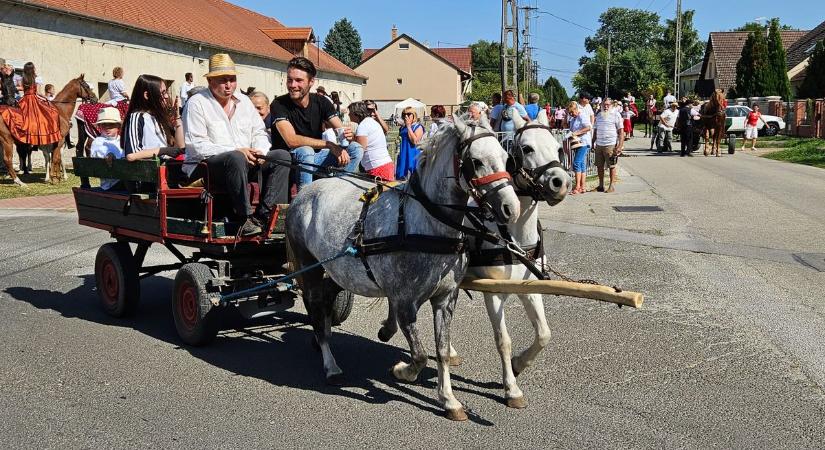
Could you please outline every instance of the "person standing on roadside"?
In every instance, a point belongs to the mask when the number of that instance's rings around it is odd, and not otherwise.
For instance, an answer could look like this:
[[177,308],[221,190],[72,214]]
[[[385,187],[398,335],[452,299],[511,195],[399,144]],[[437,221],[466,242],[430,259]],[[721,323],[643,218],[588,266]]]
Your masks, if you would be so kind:
[[669,103],[669,108],[661,113],[658,133],[656,141],[656,146],[659,153],[672,150],[672,142],[673,132],[678,116],[678,103],[674,102]]
[[606,192],[610,193],[614,192],[614,183],[616,176],[616,167],[619,155],[622,153],[624,141],[624,130],[623,119],[612,107],[611,99],[605,99],[602,105],[601,113],[597,115],[594,126],[593,137],[595,153],[595,163],[597,168],[599,184],[595,191],[605,192],[604,182],[605,166],[609,167],[609,184]]
[[753,104],[752,109],[748,114],[746,122],[744,142],[743,143],[742,151],[746,150],[746,143],[749,138],[751,141],[751,146],[750,150],[757,150],[755,146],[758,135],[758,122],[761,120],[765,127],[770,127],[763,118],[758,104]]
[[575,151],[573,159],[573,169],[575,173],[575,186],[571,194],[580,194],[586,192],[585,179],[586,175],[587,157],[590,150],[591,141],[590,134],[592,127],[589,116],[580,110],[580,106],[578,103],[571,101],[568,106],[568,114],[569,138],[577,138],[571,140],[571,144],[575,142],[581,145]]

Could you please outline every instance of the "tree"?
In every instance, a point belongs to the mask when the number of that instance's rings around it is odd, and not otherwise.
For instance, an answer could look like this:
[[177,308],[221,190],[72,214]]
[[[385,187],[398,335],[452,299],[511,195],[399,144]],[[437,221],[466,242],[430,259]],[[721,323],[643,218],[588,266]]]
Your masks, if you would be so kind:
[[663,28],[659,23],[659,18],[658,14],[644,10],[615,7],[611,7],[601,14],[599,20],[601,24],[595,35],[585,39],[585,48],[587,52],[595,52],[599,47],[608,48],[608,37],[611,37],[611,53],[620,54],[627,50],[651,46],[657,42],[661,36]]
[[561,104],[565,104],[570,98],[567,93],[565,88],[561,84],[557,78],[549,76],[543,85],[542,90],[542,98],[540,103],[550,103],[554,106]]
[[[693,24],[693,19],[695,14],[695,10],[687,10],[682,13],[682,23],[680,70],[684,70],[701,61],[704,55],[706,43],[699,39],[699,35]],[[675,55],[676,33],[676,20],[675,19],[666,19],[662,38],[659,43],[662,66],[669,78],[674,72]]]
[[768,57],[768,61],[766,87],[765,95],[777,95],[785,99],[789,99],[791,95],[790,82],[787,75],[788,71],[786,53],[783,46],[778,19],[772,19],[770,24],[769,33],[767,41]]
[[816,45],[810,57],[806,71],[806,76],[799,88],[797,94],[797,98],[821,98],[825,97],[825,41],[820,40]]
[[[466,96],[466,100],[489,102],[493,93],[501,93],[501,80],[499,68],[501,64],[500,43],[492,41],[480,40],[475,43],[470,45],[472,58],[473,71],[472,92]],[[519,82],[523,82],[523,70],[520,70],[518,76]],[[524,60],[520,60],[520,64],[525,64]]]
[[740,97],[765,96],[768,89],[769,75],[769,69],[767,41],[762,31],[756,31],[749,34],[741,53],[740,58],[736,66],[736,80],[735,95]]
[[[746,31],[750,32],[759,31],[766,31],[770,25],[767,23],[764,25],[758,22],[746,22],[744,25],[730,31]],[[792,30],[794,29],[791,25],[784,24],[779,27],[781,31],[782,30]],[[771,21],[779,19],[775,18]]]
[[324,40],[324,50],[337,59],[351,68],[355,67],[361,62],[362,50],[362,45],[359,33],[348,19],[344,18],[335,22],[333,26]]

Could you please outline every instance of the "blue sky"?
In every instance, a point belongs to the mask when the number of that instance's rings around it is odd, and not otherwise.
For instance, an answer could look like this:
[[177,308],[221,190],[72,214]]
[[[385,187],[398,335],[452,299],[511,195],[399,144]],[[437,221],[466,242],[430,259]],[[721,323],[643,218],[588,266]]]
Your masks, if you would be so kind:
[[[334,22],[343,17],[348,18],[360,32],[363,48],[380,48],[389,41],[391,28],[394,23],[400,31],[432,46],[464,46],[481,39],[500,40],[501,2],[497,0],[473,0],[441,1],[419,0],[404,2],[361,0],[338,0],[334,1],[306,0],[293,1],[229,0],[233,3],[275,18],[289,26],[311,26],[322,40]],[[551,75],[557,77],[567,89],[572,89],[570,79],[578,67],[577,59],[585,53],[583,45],[584,38],[594,33],[584,28],[597,29],[599,15],[611,6],[647,9],[658,13],[663,20],[675,16],[675,0],[624,0],[606,1],[584,0],[520,0],[520,5],[528,4],[582,26],[573,25],[546,14],[537,14],[537,21],[531,22],[532,46],[536,48],[534,55],[540,66],[539,78],[541,82]],[[825,0],[682,0],[682,9],[696,9],[695,25],[702,39],[706,39],[709,31],[726,31],[758,18],[779,17],[782,23],[801,29],[812,29],[825,19]]]

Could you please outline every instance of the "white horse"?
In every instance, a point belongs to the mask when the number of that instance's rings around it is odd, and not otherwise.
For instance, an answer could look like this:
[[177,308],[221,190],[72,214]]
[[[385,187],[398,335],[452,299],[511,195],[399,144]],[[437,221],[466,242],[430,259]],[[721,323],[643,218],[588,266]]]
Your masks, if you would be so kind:
[[[466,420],[467,414],[452,392],[449,373],[449,331],[460,282],[464,276],[468,259],[463,247],[462,233],[444,222],[461,224],[465,211],[441,205],[465,205],[472,194],[502,223],[513,221],[520,213],[519,201],[510,182],[506,167],[507,154],[492,134],[486,119],[479,123],[465,123],[463,118],[454,117],[455,125],[446,124],[424,145],[414,177],[400,190],[387,190],[373,202],[358,202],[369,184],[346,178],[331,178],[316,181],[301,191],[291,204],[286,217],[286,230],[293,261],[300,268],[333,257],[349,246],[355,246],[362,255],[335,259],[323,264],[325,271],[338,287],[369,297],[388,297],[391,317],[398,319],[385,322],[378,336],[385,341],[396,332],[399,325],[410,346],[412,363],[398,362],[392,369],[393,376],[402,380],[413,381],[427,364],[428,356],[419,339],[416,320],[417,311],[428,299],[433,309],[435,334],[438,359],[438,398],[451,420]],[[340,383],[342,374],[329,347],[332,296],[324,293],[323,272],[316,270],[302,275],[300,282],[317,343],[321,351],[325,375],[329,383]],[[401,235],[402,230],[407,236],[398,246],[371,253],[367,247],[377,239]]]
[[[541,111],[536,122],[526,123],[517,114],[513,117],[516,128],[523,130],[516,134],[511,153],[516,165],[508,161],[508,170],[518,170],[519,160],[525,171],[521,173],[512,173],[521,205],[521,214],[514,223],[508,224],[506,228],[513,241],[523,248],[533,249],[540,243],[541,231],[538,227],[538,198],[544,199],[551,207],[564,199],[570,188],[571,180],[568,173],[558,166],[560,145],[552,135],[548,127],[549,123],[545,111]],[[546,318],[541,294],[517,294],[535,331],[534,343],[512,358],[511,341],[505,322],[505,301],[507,294],[484,293],[485,306],[492,325],[497,348],[501,358],[502,376],[507,407],[524,408],[527,402],[516,382],[516,376],[530,366],[549,341],[551,334]],[[494,263],[490,262],[492,256],[504,248],[484,242],[481,252],[472,253],[467,277],[507,280],[523,280],[536,278],[523,264],[506,254]],[[486,227],[494,231],[500,230],[495,223],[485,222]],[[451,348],[452,361],[461,361],[456,352]],[[542,251],[537,259],[544,264],[544,255]],[[532,183],[525,178],[532,177]]]

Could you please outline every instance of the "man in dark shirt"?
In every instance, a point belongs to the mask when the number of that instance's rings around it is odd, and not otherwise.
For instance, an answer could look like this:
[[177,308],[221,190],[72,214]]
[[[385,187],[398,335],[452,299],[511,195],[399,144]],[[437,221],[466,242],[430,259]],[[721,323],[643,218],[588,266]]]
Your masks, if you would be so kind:
[[[316,68],[310,60],[302,57],[295,57],[287,65],[287,87],[288,93],[275,99],[269,107],[273,122],[272,131],[272,149],[289,149],[298,162],[328,167],[332,166],[341,167],[350,172],[356,172],[364,151],[357,142],[353,142],[353,133],[349,127],[345,127],[337,115],[331,102],[319,95],[309,92],[316,75]],[[323,125],[335,129],[340,142],[331,142],[322,139]],[[298,188],[300,189],[311,183],[313,174],[309,172],[300,171]],[[311,166],[304,166],[311,171],[315,169]]]
[[694,128],[691,113],[691,103],[684,98],[683,101],[680,105],[677,121],[680,134],[680,157],[691,156],[691,152],[693,151],[692,144],[694,137]]

